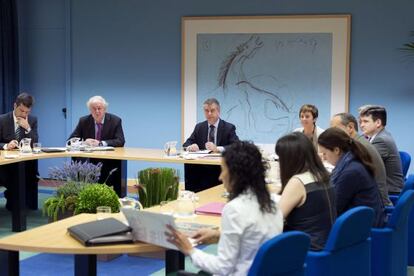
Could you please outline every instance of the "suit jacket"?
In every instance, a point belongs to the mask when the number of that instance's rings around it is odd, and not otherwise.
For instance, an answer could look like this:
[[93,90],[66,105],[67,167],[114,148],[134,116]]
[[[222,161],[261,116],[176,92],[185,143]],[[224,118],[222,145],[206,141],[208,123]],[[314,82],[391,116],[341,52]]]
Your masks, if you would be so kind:
[[380,155],[376,148],[364,137],[362,136],[358,136],[360,137],[356,137],[356,140],[360,142],[367,150],[372,159],[372,161],[375,167],[375,179],[377,183],[382,199],[383,203],[385,206],[390,205],[392,205],[391,201],[389,200],[388,191],[386,172],[384,164]]
[[[227,146],[239,140],[238,136],[236,134],[236,127],[232,124],[220,119],[219,124],[217,130],[216,146]],[[207,141],[208,135],[208,124],[207,120],[197,124],[191,136],[187,139],[183,145],[183,147],[187,147],[195,143],[197,144],[200,150],[205,149],[205,145]]]
[[[15,139],[15,128],[13,116],[13,111],[12,111],[5,114],[0,115],[0,150],[3,150],[4,145]],[[23,135],[23,138],[32,138],[31,142],[33,143],[38,142],[37,118],[34,116],[29,115],[28,118],[28,122],[30,126],[31,130],[27,135],[24,131]]]
[[389,132],[384,129],[377,134],[371,142],[375,147],[378,151],[383,161],[386,171],[388,191],[392,193],[399,193],[403,187],[404,183],[404,179],[402,171],[402,166],[400,156],[397,147],[393,138]]
[[[108,146],[119,147],[124,146],[125,140],[122,125],[122,119],[115,115],[110,113],[106,113],[105,116],[101,136],[101,141],[105,141]],[[90,138],[95,139],[95,122],[92,115],[87,115],[80,118],[78,124],[75,129],[72,133],[69,138],[78,137],[82,139],[86,139]]]

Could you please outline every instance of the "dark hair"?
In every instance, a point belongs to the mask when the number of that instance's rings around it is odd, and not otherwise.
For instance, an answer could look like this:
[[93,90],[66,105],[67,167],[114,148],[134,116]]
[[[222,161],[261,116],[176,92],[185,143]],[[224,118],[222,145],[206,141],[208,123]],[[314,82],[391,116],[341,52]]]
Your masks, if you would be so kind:
[[220,105],[219,101],[215,98],[209,98],[205,100],[203,104],[204,105],[209,105],[216,104],[220,110]]
[[261,212],[274,212],[276,208],[267,189],[265,181],[265,174],[268,167],[267,163],[262,160],[262,156],[259,150],[252,142],[244,141],[240,141],[230,145],[223,153],[223,159],[228,169],[231,188],[230,201],[249,189],[256,195],[260,208]]
[[369,153],[363,145],[359,142],[353,139],[343,130],[338,128],[333,127],[327,129],[319,136],[318,140],[318,144],[329,150],[333,151],[336,146],[344,153],[351,151],[356,158],[362,163],[372,176],[374,175],[375,171],[375,167],[372,161],[372,159]]
[[276,144],[275,151],[279,158],[280,172],[282,187],[282,192],[288,182],[294,175],[310,171],[319,183],[323,183],[325,185],[329,185],[329,175],[318,155],[311,141],[303,133],[297,132],[292,133],[284,136],[279,139]]
[[18,106],[21,104],[28,108],[31,108],[34,103],[34,98],[32,96],[25,92],[21,93],[16,97],[15,103],[17,107]]
[[299,119],[301,115],[301,114],[305,112],[310,112],[312,115],[314,120],[318,118],[318,111],[317,107],[311,104],[305,104],[300,108],[299,115]]
[[350,123],[352,123],[354,125],[354,129],[358,132],[358,124],[356,119],[352,114],[348,113],[337,113],[339,114],[335,114],[334,117],[338,116],[341,120],[341,124],[345,126],[346,126]]
[[372,116],[373,121],[380,120],[381,120],[381,122],[382,126],[386,126],[387,120],[387,115],[386,110],[384,107],[380,106],[368,106],[368,107],[364,109],[360,112],[360,116]]

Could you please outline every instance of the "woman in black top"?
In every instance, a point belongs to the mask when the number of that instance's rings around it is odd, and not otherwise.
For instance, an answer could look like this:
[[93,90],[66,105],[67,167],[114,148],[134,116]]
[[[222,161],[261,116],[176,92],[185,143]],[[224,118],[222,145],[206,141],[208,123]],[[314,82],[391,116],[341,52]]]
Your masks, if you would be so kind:
[[324,246],[332,226],[336,218],[336,212],[334,198],[334,191],[329,182],[329,175],[322,163],[311,141],[303,134],[298,132],[294,132],[283,137],[278,140],[276,146],[276,153],[279,157],[281,182],[282,182],[282,193],[279,205],[285,219],[285,227],[284,231],[295,230],[303,231],[311,236],[311,250],[322,250]]

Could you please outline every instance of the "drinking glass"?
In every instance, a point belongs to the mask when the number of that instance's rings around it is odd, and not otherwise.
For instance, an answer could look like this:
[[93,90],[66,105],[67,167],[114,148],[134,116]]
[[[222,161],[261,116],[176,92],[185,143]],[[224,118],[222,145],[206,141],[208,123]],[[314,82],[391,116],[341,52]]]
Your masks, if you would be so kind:
[[99,206],[96,208],[97,220],[101,220],[110,217],[111,211],[111,207],[109,206]]
[[40,142],[36,142],[38,143],[33,143],[33,152],[34,154],[38,154],[41,153],[41,148],[42,146]]

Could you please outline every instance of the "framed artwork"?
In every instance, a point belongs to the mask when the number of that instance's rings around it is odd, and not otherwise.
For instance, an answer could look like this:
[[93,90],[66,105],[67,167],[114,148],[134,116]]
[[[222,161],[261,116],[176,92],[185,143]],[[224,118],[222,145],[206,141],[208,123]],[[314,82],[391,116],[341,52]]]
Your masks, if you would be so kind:
[[257,143],[272,144],[281,136],[300,126],[298,111],[303,104],[313,104],[319,108],[319,116],[317,124],[324,128],[328,127],[330,117],[335,113],[348,111],[350,27],[351,15],[306,15],[302,16],[249,16],[227,17],[182,17],[182,142],[190,136],[196,123],[205,120],[202,107],[206,98],[216,98],[220,103],[220,118],[236,125],[236,130],[240,139],[253,141]]

